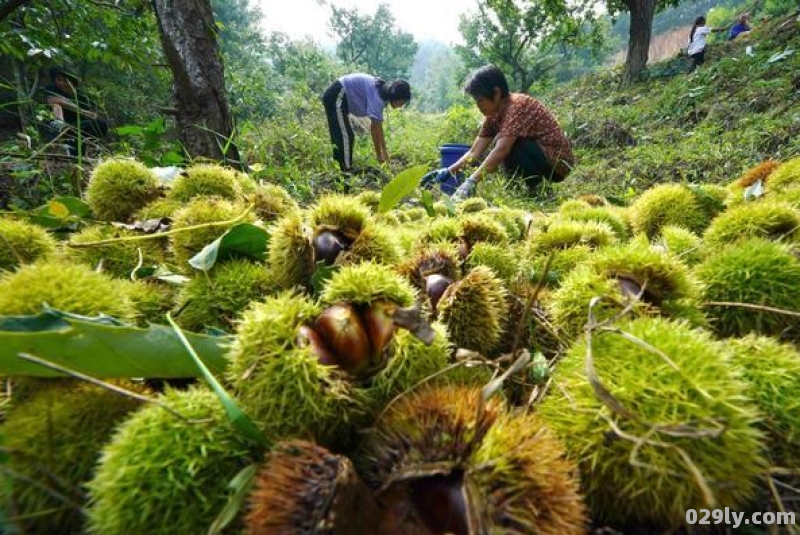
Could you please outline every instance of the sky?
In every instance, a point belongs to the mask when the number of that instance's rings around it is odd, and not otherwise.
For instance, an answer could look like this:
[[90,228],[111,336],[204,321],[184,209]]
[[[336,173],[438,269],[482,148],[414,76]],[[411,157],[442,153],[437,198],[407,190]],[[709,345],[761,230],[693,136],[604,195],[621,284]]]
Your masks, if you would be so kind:
[[261,27],[267,32],[276,31],[284,32],[294,39],[301,39],[308,36],[324,47],[331,47],[339,40],[330,35],[327,23],[331,12],[329,4],[350,9],[356,8],[363,14],[373,15],[380,3],[387,3],[394,16],[396,25],[401,30],[412,34],[418,42],[429,40],[438,41],[450,45],[463,42],[458,31],[459,15],[475,9],[476,0],[325,0],[325,6],[318,0],[251,0],[251,5],[258,6],[263,14],[264,22]]

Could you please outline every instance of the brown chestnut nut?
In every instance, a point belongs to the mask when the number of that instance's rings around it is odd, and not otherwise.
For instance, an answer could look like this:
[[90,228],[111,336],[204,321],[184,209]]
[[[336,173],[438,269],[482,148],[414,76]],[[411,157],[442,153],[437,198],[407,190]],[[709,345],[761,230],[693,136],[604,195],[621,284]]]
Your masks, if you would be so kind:
[[389,301],[376,301],[369,306],[362,315],[372,347],[376,356],[380,356],[391,340],[396,331],[396,327],[393,318],[397,305]]
[[325,230],[316,234],[313,240],[314,258],[314,262],[322,261],[329,265],[333,264],[338,256],[347,246],[347,240],[343,235],[335,231],[329,230]]
[[439,301],[447,289],[453,282],[453,280],[439,274],[433,274],[425,277],[425,283],[426,285],[425,290],[431,302],[432,308],[436,309]]
[[345,304],[337,304],[329,307],[321,313],[315,322],[314,329],[320,336],[327,347],[334,353],[336,361],[340,368],[350,373],[358,373],[369,366],[372,350],[367,331],[361,319],[352,306]]
[[468,508],[462,474],[455,473],[447,475],[435,475],[414,480],[411,485],[411,499],[425,525],[434,533],[446,533],[456,535],[469,535]]
[[335,356],[325,344],[320,336],[314,329],[307,325],[303,325],[298,329],[297,341],[297,345],[302,348],[306,347],[310,347],[312,352],[318,359],[321,364],[328,365],[337,365]]

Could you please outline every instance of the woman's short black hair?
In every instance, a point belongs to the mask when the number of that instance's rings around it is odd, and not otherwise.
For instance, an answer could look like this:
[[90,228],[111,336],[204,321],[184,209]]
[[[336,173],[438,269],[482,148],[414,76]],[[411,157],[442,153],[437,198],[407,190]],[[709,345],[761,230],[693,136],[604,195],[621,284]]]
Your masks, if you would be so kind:
[[464,86],[464,91],[474,98],[484,97],[485,98],[492,98],[494,95],[494,87],[500,88],[502,98],[509,95],[509,89],[507,81],[501,70],[497,67],[493,65],[488,65],[478,69],[471,74]]
[[390,101],[402,101],[409,102],[411,99],[411,91],[410,84],[404,80],[394,80],[389,87],[388,93]]

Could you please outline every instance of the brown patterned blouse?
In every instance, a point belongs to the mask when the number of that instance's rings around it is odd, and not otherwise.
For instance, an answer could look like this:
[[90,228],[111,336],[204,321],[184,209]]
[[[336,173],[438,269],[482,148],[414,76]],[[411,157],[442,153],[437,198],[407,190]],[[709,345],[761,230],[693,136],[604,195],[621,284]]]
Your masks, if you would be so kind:
[[566,175],[569,168],[574,167],[575,161],[570,142],[560,127],[554,115],[540,102],[529,95],[512,92],[509,96],[509,103],[505,110],[499,115],[485,119],[480,132],[479,136],[493,138],[497,136],[504,137],[508,136],[529,138],[535,140],[540,146],[545,155],[551,163],[559,162],[556,170],[559,174]]

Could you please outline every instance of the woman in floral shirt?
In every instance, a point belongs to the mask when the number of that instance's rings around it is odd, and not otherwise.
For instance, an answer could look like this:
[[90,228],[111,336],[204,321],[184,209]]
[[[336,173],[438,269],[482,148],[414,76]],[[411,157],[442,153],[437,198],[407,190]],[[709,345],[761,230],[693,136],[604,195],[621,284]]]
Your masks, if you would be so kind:
[[454,200],[460,200],[471,195],[485,175],[495,171],[502,163],[509,174],[521,176],[533,194],[544,180],[558,182],[564,180],[576,162],[571,145],[552,113],[537,100],[525,94],[510,93],[506,79],[497,67],[490,64],[475,71],[465,85],[465,92],[473,97],[478,108],[486,118],[478,136],[467,153],[450,167],[439,171],[452,174],[478,160],[495,139],[495,147],[481,164],[458,189],[454,195]]

